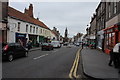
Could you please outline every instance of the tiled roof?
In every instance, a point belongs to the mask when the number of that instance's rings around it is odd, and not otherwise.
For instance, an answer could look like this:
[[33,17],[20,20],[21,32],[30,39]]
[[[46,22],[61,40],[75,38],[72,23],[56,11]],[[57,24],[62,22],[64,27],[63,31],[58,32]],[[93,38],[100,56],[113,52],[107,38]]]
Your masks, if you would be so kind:
[[15,17],[13,18],[19,19],[23,21],[25,21],[33,24],[38,25],[42,27],[50,30],[44,23],[36,19],[31,17],[26,14],[19,11],[9,6],[8,9],[8,15],[11,17]]
[[52,29],[51,31],[56,37],[57,35]]

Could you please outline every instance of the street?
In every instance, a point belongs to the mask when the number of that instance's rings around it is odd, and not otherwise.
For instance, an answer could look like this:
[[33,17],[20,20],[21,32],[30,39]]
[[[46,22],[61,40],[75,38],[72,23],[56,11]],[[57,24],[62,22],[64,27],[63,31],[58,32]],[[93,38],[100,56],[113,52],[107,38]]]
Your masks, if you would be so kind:
[[38,50],[29,52],[29,56],[28,57],[24,57],[16,59],[12,62],[3,62],[2,66],[3,68],[2,67],[3,73],[3,78],[69,78],[69,73],[72,66],[77,52],[79,48],[80,47],[72,46],[71,48],[67,47],[63,46],[65,47],[63,47],[56,49],[55,49],[51,51],[44,51]]

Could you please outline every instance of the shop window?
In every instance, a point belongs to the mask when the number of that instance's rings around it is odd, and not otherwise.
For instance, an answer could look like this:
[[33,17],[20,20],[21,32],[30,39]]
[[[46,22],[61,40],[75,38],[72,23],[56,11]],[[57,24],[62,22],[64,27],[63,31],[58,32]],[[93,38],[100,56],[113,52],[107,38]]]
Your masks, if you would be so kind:
[[106,48],[111,49],[114,47],[114,39],[115,33],[108,33],[110,34],[106,34]]

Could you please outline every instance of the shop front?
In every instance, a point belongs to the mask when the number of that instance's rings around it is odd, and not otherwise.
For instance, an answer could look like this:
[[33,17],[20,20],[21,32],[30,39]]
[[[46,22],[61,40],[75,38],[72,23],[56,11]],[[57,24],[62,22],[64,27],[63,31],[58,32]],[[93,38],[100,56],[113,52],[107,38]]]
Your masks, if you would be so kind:
[[26,46],[27,38],[26,39],[26,34],[20,33],[16,33],[16,42],[22,44],[20,45]]
[[97,45],[96,43],[97,46],[96,47],[101,50],[104,51],[104,46],[103,48],[104,42],[104,31],[102,30],[98,32],[97,35]]
[[34,35],[30,34],[27,36],[29,36],[29,40],[32,42],[32,46],[35,47],[36,47],[37,41],[38,43],[37,39],[38,35]]
[[42,43],[44,42],[44,36],[39,36],[39,42]]
[[104,44],[105,49],[105,53],[109,54],[111,50],[112,48],[113,50],[113,46],[114,47],[116,43],[120,42],[120,26],[118,25],[114,25],[114,26],[106,28],[105,30],[104,28],[105,34],[105,46]]

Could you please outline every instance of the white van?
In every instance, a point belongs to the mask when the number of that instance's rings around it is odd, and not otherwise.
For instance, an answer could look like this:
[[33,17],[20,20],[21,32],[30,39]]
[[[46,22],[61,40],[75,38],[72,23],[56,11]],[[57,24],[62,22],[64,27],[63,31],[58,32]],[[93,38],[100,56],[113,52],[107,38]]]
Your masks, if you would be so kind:
[[60,48],[61,46],[59,41],[52,41],[51,44],[52,44],[54,48]]

